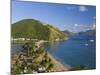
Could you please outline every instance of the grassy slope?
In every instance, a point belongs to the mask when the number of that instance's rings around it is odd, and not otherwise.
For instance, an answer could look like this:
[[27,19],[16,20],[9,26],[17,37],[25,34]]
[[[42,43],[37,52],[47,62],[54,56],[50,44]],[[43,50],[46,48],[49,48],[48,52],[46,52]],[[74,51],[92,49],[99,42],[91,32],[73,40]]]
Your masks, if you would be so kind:
[[40,22],[36,20],[32,19],[26,19],[22,20],[13,24],[12,25],[12,37],[17,38],[21,37],[24,38],[22,37],[27,38],[32,38],[42,40],[54,40],[58,38],[62,39],[66,37],[66,35],[62,32],[56,28],[52,27],[54,26],[48,25],[44,25]]

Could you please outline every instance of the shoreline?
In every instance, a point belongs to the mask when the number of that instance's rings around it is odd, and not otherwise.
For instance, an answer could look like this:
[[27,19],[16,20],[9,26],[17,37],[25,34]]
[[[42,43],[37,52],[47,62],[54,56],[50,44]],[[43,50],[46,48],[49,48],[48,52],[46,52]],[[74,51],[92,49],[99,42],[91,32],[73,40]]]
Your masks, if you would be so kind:
[[53,68],[55,72],[56,72],[69,71],[71,69],[70,65],[65,65],[63,64],[55,58],[54,59],[53,55],[48,52],[48,55],[51,59],[54,65],[54,68]]
[[[67,64],[63,64],[52,55],[51,53],[47,52],[48,56],[52,61],[52,62],[54,65],[54,67],[52,69],[53,72],[58,72],[69,71],[71,68],[71,66]],[[12,61],[12,65],[14,63],[16,58],[18,58],[18,57],[21,52],[16,53],[12,54],[12,57],[15,57],[11,59],[14,60]]]
[[[69,71],[71,69],[70,65],[61,63],[59,60],[57,60],[57,58],[54,57],[51,53],[47,51],[48,56],[51,59],[53,64],[54,64],[54,67],[53,67],[51,72],[63,72],[63,71]],[[22,52],[12,53],[12,57],[15,56],[14,58],[18,58],[19,54]],[[40,44],[43,44],[44,43],[44,41],[38,41],[36,44],[40,47]],[[12,60],[15,60],[12,58]],[[13,64],[14,61],[12,63]],[[46,41],[45,41],[46,42]],[[23,53],[22,53],[23,54]]]

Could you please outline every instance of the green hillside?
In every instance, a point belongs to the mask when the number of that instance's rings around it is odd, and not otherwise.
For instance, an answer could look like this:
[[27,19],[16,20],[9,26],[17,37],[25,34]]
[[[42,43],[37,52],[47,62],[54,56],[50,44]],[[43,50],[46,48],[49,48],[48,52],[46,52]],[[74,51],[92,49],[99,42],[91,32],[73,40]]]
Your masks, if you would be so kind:
[[13,24],[12,25],[12,29],[11,30],[13,39],[14,38],[31,38],[35,39],[44,40],[55,41],[57,39],[64,39],[68,36],[66,35],[58,29],[53,27],[54,26],[48,25],[42,25],[44,24],[40,22],[40,21],[32,19],[25,19],[23,20],[22,20]]

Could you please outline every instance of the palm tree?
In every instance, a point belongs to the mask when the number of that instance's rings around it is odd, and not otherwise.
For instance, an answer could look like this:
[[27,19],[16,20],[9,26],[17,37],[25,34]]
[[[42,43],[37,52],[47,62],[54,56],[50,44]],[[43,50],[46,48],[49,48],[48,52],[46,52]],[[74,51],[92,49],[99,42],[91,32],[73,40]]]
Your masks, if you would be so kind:
[[54,66],[53,63],[49,63],[49,66],[47,67],[47,71],[51,71],[52,70]]

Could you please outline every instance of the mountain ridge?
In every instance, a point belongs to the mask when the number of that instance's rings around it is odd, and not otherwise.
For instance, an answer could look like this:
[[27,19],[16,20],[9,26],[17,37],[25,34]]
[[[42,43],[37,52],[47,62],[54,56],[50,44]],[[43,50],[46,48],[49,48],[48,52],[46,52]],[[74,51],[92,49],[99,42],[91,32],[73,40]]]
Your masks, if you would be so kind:
[[12,24],[12,29],[11,30],[13,39],[14,38],[20,38],[18,37],[23,38],[23,37],[26,38],[31,38],[35,39],[44,40],[55,41],[57,39],[63,39],[68,38],[68,35],[64,33],[57,28],[56,28],[51,25],[47,24],[45,25],[41,22],[37,20],[33,19],[25,19],[21,20],[17,22]]

